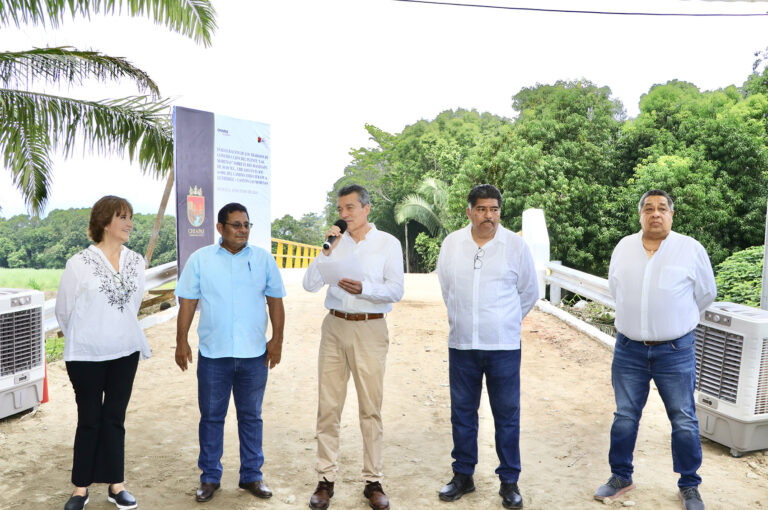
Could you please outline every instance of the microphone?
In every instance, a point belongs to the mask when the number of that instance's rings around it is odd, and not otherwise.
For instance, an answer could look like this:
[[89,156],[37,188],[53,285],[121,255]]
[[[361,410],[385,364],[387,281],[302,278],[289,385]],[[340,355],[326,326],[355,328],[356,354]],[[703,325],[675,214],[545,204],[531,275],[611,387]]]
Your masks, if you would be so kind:
[[[322,246],[324,250],[330,249],[331,246],[338,236],[328,236],[328,237]],[[343,234],[347,228],[347,224],[345,220],[339,219],[333,224],[338,226],[340,230],[340,234]]]

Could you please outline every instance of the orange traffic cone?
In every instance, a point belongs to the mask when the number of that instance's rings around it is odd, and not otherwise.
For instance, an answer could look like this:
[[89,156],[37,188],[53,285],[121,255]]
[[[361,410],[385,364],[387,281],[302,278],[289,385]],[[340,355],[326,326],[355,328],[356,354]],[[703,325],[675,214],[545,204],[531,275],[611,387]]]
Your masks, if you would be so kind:
[[47,403],[49,400],[48,389],[47,368],[47,363],[45,363],[45,374],[43,388],[43,395],[41,403]]

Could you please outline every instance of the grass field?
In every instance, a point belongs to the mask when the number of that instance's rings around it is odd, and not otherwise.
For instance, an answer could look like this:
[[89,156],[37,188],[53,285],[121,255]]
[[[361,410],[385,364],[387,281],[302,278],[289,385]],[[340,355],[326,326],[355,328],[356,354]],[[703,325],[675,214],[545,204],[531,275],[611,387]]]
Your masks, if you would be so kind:
[[0,268],[0,288],[19,288],[34,289],[44,291],[53,291],[57,290],[63,269],[18,269]]

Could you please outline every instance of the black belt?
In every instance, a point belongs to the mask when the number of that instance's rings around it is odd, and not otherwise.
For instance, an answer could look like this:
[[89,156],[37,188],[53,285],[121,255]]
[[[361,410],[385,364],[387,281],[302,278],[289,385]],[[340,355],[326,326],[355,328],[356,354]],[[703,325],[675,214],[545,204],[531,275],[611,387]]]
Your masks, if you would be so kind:
[[654,346],[663,344],[671,342],[673,340],[669,340],[665,341],[642,341],[642,344],[646,346]]

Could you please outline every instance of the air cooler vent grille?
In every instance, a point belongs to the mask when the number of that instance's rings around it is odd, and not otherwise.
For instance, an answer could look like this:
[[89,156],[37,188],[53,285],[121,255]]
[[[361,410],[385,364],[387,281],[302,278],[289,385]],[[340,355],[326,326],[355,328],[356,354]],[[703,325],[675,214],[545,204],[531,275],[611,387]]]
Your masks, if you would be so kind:
[[41,345],[42,323],[42,311],[40,307],[8,313],[0,314],[0,376],[5,376],[43,365],[43,350]]
[[756,394],[755,414],[768,414],[768,339],[763,339],[760,366],[758,374],[757,395]]
[[695,330],[696,348],[696,389],[707,394],[732,403],[736,403],[744,337],[700,324]]

